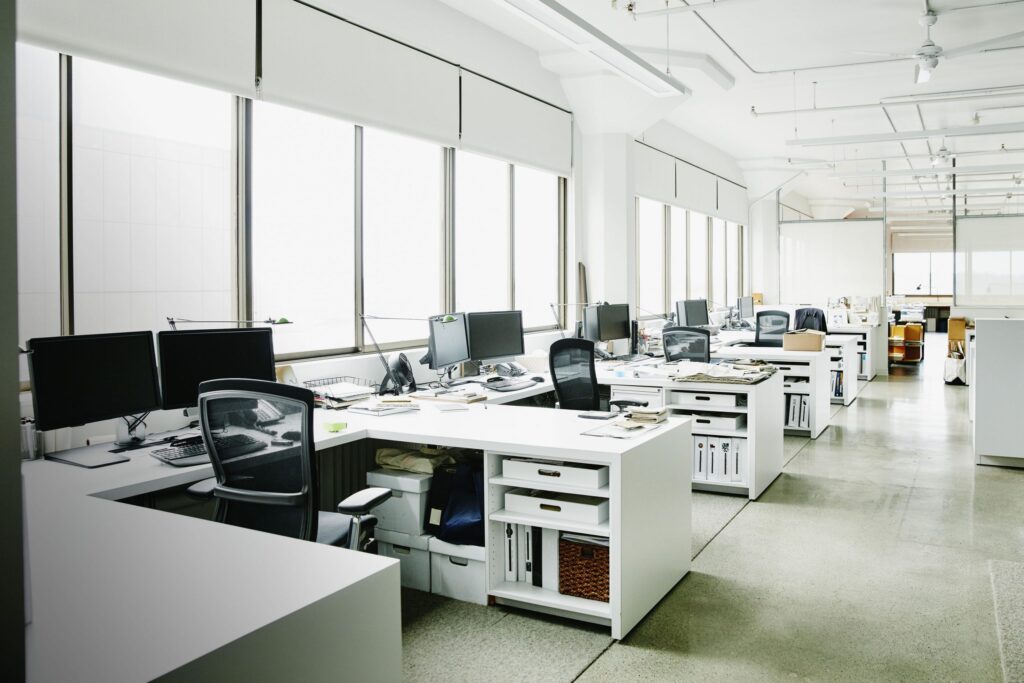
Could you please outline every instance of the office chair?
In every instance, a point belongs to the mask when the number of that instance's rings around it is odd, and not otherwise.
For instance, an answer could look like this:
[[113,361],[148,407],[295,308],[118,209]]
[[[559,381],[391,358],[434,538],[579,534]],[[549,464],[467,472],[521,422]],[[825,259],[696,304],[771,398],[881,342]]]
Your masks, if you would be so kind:
[[[383,488],[368,488],[351,495],[337,506],[338,512],[318,511],[318,472],[313,440],[313,392],[307,389],[263,380],[221,379],[200,383],[199,406],[202,435],[216,475],[212,492],[216,502],[215,520],[232,525],[367,552],[377,552],[373,534],[377,520],[369,511],[391,497],[391,490]],[[255,409],[258,401],[264,401],[284,416],[271,430],[257,423]]]
[[[572,410],[600,410],[600,396],[595,367],[595,345],[593,341],[576,338],[565,338],[554,341],[549,350],[549,366],[556,396],[556,408]],[[621,410],[626,406],[645,407],[649,403],[633,400],[617,400],[608,402],[610,406]]]
[[825,313],[821,309],[812,307],[796,309],[795,314],[794,329],[803,329],[819,331],[828,334]]
[[710,363],[710,340],[711,334],[708,329],[702,328],[675,326],[663,327],[662,334],[662,344],[666,361],[671,362],[683,360],[687,360],[706,363]]
[[783,337],[789,327],[790,316],[788,312],[773,310],[767,310],[756,313],[755,338],[755,346],[781,347],[783,343]]

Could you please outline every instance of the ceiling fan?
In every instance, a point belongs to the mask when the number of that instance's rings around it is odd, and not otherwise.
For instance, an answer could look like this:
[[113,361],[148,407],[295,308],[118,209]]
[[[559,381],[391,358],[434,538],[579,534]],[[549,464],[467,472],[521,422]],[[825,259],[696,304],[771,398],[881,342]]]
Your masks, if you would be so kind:
[[938,65],[940,58],[950,59],[970,54],[980,53],[1024,37],[1024,31],[1017,32],[978,42],[969,44],[946,50],[932,41],[930,37],[930,29],[938,19],[938,15],[929,9],[918,19],[918,23],[925,29],[925,41],[915,52],[902,54],[870,52],[859,52],[863,54],[893,58],[916,59],[914,81],[919,84],[928,82],[932,72]]

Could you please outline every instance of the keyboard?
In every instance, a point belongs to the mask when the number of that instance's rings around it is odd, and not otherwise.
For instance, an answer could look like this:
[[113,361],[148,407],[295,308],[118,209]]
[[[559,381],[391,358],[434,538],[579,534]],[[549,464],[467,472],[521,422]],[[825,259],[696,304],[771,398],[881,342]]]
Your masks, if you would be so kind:
[[[209,459],[204,443],[200,442],[179,446],[173,446],[157,449],[151,452],[152,456],[168,464],[178,467],[182,467],[208,463]],[[216,446],[223,458],[231,458],[261,450],[267,447],[267,443],[243,434],[237,434],[221,437],[215,437]]]
[[498,381],[482,383],[480,384],[486,388],[501,392],[507,392],[520,390],[537,385],[533,380],[521,380],[503,379]]

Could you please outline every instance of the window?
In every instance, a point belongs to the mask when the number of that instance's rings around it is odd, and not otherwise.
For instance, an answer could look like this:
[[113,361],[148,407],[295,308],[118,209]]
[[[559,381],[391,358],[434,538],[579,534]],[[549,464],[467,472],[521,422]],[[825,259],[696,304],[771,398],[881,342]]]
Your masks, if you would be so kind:
[[476,311],[507,310],[510,304],[509,279],[510,264],[509,177],[509,163],[457,150],[455,159],[455,311]]
[[670,302],[670,307],[674,307],[676,301],[687,299],[687,248],[688,244],[687,227],[687,212],[683,209],[672,206],[669,210],[670,238],[669,282]]
[[893,293],[897,295],[918,296],[950,296],[953,290],[953,254],[949,252],[921,252],[917,253],[893,253]]
[[555,320],[550,306],[560,301],[559,273],[561,217],[560,195],[562,180],[555,174],[517,165],[514,169],[514,230],[515,252],[515,285],[514,308],[523,310],[523,328],[551,327]]
[[293,324],[273,327],[276,354],[295,354],[355,347],[354,135],[354,126],[339,120],[263,102],[252,103],[252,176],[251,201],[252,307],[254,320],[287,317]]
[[664,225],[665,207],[661,203],[638,196],[636,200],[637,216],[637,270],[639,310],[635,317],[639,318],[665,314],[665,283],[664,274],[665,230]]
[[[60,335],[61,330],[60,291],[60,197],[59,58],[57,53],[17,43],[16,53],[17,226],[18,270],[18,331],[21,344],[32,337]],[[28,381],[27,363],[23,355],[20,361],[20,380]]]
[[689,212],[689,299],[704,299],[709,298],[708,283],[708,216],[694,212]]
[[369,128],[363,130],[363,252],[364,314],[368,316],[411,318],[413,320],[374,320],[369,323],[374,337],[381,344],[422,340],[428,336],[427,317],[444,312],[443,295],[442,227],[443,223],[443,150],[435,144]]
[[729,306],[735,306],[737,298],[741,296],[740,289],[740,249],[742,226],[728,222],[726,230],[726,291],[725,304]]
[[233,236],[230,202],[233,97],[195,86],[83,59],[74,60],[72,160],[75,333],[167,328],[166,317],[221,320],[235,318]]
[[728,304],[727,295],[727,264],[726,241],[726,224],[722,219],[712,218],[711,223],[712,244],[711,249],[711,259],[712,291],[709,297],[714,303],[715,307],[720,307]]

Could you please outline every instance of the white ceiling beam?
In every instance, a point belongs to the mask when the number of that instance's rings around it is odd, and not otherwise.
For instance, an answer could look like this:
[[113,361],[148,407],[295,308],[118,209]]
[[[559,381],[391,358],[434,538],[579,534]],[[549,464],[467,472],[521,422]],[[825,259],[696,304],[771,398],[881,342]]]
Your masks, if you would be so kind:
[[890,199],[899,198],[907,199],[926,198],[945,198],[953,196],[992,196],[1019,195],[1024,196],[1024,187],[1018,186],[1008,188],[976,189],[968,189],[960,188],[948,190],[921,191],[917,192],[909,191],[902,191],[889,193],[885,192],[856,193],[845,196],[851,199],[876,199],[885,197]]
[[711,0],[706,2],[664,8],[655,10],[637,11],[632,12],[633,16],[638,19],[643,18],[649,18],[680,13],[687,13],[706,10],[726,4],[737,5],[747,2],[751,2],[754,0]]
[[1018,173],[1024,171],[1024,163],[1020,164],[1011,164],[971,167],[952,167],[948,166],[928,168],[916,168],[893,170],[856,171],[833,174],[827,177],[836,178],[880,177],[929,176],[962,175],[998,173]]
[[874,143],[897,142],[908,140],[917,140],[933,138],[941,138],[1018,133],[1024,132],[1024,122],[1008,123],[954,127],[916,131],[876,134],[871,134],[786,140],[786,145],[807,147],[855,145]]

